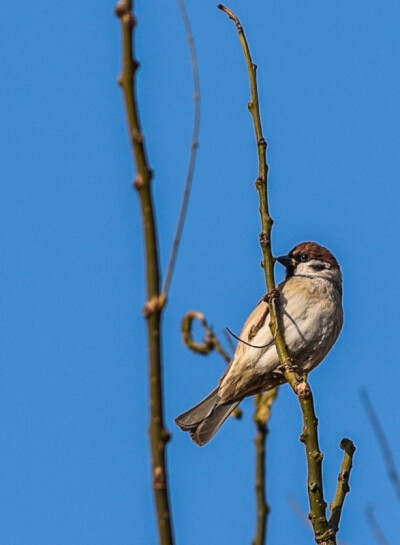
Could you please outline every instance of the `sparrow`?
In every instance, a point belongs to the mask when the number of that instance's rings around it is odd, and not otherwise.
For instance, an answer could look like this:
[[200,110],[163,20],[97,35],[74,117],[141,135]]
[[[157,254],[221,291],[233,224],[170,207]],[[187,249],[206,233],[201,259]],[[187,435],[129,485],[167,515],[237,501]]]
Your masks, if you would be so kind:
[[[303,242],[294,247],[288,254],[277,258],[278,262],[286,267],[286,278],[278,287],[280,295],[278,302],[283,325],[284,335],[290,356],[297,371],[307,374],[321,362],[337,340],[343,324],[342,291],[342,275],[338,261],[328,249],[315,242]],[[269,325],[270,319],[268,302],[263,297],[244,324],[235,353],[217,387],[201,402],[175,419],[176,424],[184,431],[188,431],[194,442],[201,446],[208,443],[228,417],[245,397],[266,391],[286,382]]]

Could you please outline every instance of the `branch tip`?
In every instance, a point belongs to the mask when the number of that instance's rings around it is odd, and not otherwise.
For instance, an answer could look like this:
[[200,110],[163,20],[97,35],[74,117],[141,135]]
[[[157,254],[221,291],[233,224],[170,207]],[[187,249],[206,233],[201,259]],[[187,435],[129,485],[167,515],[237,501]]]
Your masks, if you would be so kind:
[[356,448],[352,440],[351,440],[347,438],[343,438],[340,443],[339,447],[346,452],[349,456],[353,456],[354,452],[355,452]]
[[234,21],[239,32],[243,32],[243,29],[239,19],[235,13],[224,5],[222,4],[218,4],[217,7],[222,11],[226,13],[230,19]]

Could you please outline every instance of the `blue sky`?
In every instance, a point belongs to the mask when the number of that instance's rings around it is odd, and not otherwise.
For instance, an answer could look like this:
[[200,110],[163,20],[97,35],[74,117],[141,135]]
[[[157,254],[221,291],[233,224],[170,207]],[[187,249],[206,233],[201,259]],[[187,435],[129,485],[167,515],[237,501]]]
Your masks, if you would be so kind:
[[[1,6],[1,153],[2,363],[0,371],[0,541],[8,545],[94,545],[156,543],[149,465],[147,364],[145,340],[143,250],[138,198],[131,186],[134,175],[121,94],[116,82],[120,69],[120,29],[111,2],[48,3],[40,0],[18,7],[4,1]],[[342,437],[351,437],[358,446],[339,537],[348,544],[375,544],[364,517],[365,507],[371,503],[390,543],[398,541],[399,504],[387,479],[381,455],[360,402],[360,387],[367,388],[400,464],[397,352],[399,312],[400,142],[400,5],[393,1],[316,2],[293,0],[278,2],[232,0],[229,5],[241,17],[258,67],[260,96],[270,169],[270,207],[274,218],[273,247],[278,256],[304,240],[315,240],[329,247],[340,261],[344,275],[345,326],[337,345],[311,377],[320,424],[327,501],[332,500],[342,455],[338,445]],[[249,91],[246,68],[234,25],[208,0],[187,2],[199,56],[202,96],[202,124],[198,160],[188,218],[164,323],[166,420],[173,437],[168,449],[174,524],[178,544],[250,543],[255,529],[253,400],[243,402],[244,421],[228,421],[207,448],[197,448],[173,423],[174,417],[204,396],[215,385],[226,364],[215,355],[206,358],[192,354],[181,344],[180,321],[187,309],[203,311],[218,333],[227,325],[236,333],[265,290],[258,239],[260,224],[256,191],[257,161],[252,122],[247,110]],[[141,63],[138,79],[141,113],[154,179],[163,271],[168,261],[189,157],[193,104],[192,76],[186,37],[176,2],[137,1],[137,55]],[[287,501],[292,495],[307,512],[305,461],[298,402],[288,387],[283,387],[273,410],[268,447],[269,543],[312,543],[312,536]]]

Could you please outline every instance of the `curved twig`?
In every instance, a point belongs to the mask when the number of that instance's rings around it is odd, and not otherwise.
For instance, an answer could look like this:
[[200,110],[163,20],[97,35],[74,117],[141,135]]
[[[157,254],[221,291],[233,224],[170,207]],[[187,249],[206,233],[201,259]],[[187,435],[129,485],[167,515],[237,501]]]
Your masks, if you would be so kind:
[[195,43],[187,11],[183,0],[178,0],[179,5],[186,30],[189,47],[190,51],[193,75],[194,95],[194,119],[190,157],[182,203],[176,232],[173,243],[170,259],[168,266],[163,289],[163,294],[166,298],[169,292],[183,230],[188,207],[199,143],[200,121],[200,83],[199,70]]
[[123,67],[119,82],[123,90],[129,131],[137,173],[134,185],[138,192],[141,205],[146,254],[147,300],[144,311],[147,321],[149,356],[150,394],[150,433],[153,477],[153,490],[155,498],[160,544],[165,545],[173,545],[174,541],[169,500],[166,455],[166,444],[170,436],[164,425],[161,333],[161,316],[165,301],[160,292],[160,275],[158,249],[158,242],[151,185],[152,173],[148,162],[139,115],[136,95],[135,76],[138,64],[134,56],[134,47],[133,32],[136,22],[132,9],[132,0],[120,0],[115,9],[116,14],[120,18],[122,27]]
[[[188,311],[182,320],[182,332],[185,345],[192,350],[205,356],[216,349],[228,364],[231,359],[228,353],[224,349],[215,334],[213,330],[209,325],[204,314],[198,311]],[[194,340],[192,332],[193,324],[194,320],[199,320],[205,330],[206,334],[204,340],[200,343]]]
[[[182,331],[184,344],[190,349],[202,355],[207,355],[215,349],[228,364],[230,363],[231,359],[229,355],[225,350],[213,330],[209,325],[205,316],[200,311],[188,311],[182,320]],[[195,341],[192,331],[194,320],[199,320],[203,327],[206,334],[202,343]],[[233,411],[232,416],[238,419],[242,417],[242,410],[238,407]]]

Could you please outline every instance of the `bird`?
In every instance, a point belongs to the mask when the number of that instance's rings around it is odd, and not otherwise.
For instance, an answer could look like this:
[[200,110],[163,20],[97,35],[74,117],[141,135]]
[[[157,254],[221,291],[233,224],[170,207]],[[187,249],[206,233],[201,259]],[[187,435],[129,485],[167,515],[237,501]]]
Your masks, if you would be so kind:
[[[307,374],[323,360],[337,340],[343,324],[342,287],[342,273],[337,259],[327,248],[315,242],[302,242],[294,247],[288,254],[275,258],[287,269],[284,281],[277,286],[280,294],[278,301],[285,339],[294,368],[299,372]],[[205,398],[192,408],[178,416],[174,421],[182,430],[188,432],[195,443],[202,446],[208,443],[232,412],[245,397],[266,391],[286,382],[284,374],[269,325],[270,319],[268,297],[264,297],[249,316],[238,338],[239,342],[233,357],[215,389]]]

